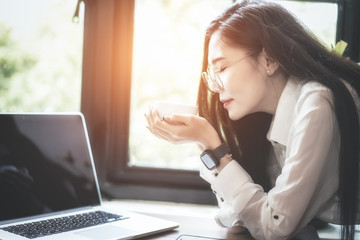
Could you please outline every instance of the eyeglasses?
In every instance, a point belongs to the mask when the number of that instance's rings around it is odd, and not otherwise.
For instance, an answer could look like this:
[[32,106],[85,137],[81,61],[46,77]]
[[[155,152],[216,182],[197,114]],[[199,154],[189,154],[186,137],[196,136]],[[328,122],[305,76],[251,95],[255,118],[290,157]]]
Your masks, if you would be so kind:
[[252,55],[256,53],[251,53],[235,61],[220,68],[216,70],[215,71],[212,65],[208,65],[207,70],[207,72],[202,72],[202,79],[207,87],[211,92],[216,93],[224,89],[224,87],[223,83],[220,78],[219,74],[227,68],[234,64],[239,62]]

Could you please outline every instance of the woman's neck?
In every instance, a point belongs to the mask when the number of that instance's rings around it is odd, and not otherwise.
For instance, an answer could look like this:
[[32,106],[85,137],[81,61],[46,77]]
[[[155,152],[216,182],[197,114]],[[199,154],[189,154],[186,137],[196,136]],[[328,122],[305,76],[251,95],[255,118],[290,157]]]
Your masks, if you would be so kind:
[[266,80],[270,81],[269,86],[269,93],[268,98],[266,101],[269,103],[266,108],[265,111],[266,112],[273,115],[275,114],[278,104],[280,98],[288,80],[289,76],[289,75],[284,72],[285,71],[280,71],[280,70],[275,72],[272,76],[271,76]]

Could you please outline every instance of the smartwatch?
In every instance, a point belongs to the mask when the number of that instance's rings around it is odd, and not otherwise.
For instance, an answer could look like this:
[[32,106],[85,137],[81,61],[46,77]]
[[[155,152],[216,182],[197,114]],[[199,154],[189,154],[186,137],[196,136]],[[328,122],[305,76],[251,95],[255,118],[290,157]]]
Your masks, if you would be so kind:
[[204,165],[210,170],[211,170],[217,167],[220,163],[220,159],[224,157],[226,154],[230,153],[230,150],[226,143],[222,143],[221,145],[213,150],[205,150],[200,156],[200,158]]

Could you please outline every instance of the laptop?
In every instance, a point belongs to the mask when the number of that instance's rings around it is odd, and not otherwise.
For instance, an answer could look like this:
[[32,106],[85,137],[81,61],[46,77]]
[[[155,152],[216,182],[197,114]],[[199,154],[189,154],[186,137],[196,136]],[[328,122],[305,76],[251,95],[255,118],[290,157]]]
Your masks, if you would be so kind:
[[83,239],[133,239],[178,228],[177,223],[116,208],[103,205],[84,118],[81,113],[58,114],[37,114],[0,114],[0,239],[47,239]]

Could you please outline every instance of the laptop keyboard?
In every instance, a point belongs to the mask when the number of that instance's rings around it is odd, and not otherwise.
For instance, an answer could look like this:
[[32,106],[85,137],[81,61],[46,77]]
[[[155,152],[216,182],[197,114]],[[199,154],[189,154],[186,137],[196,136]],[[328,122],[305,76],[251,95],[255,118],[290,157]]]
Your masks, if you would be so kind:
[[79,214],[63,217],[45,220],[29,223],[16,225],[2,228],[0,229],[31,239],[39,237],[42,237],[58,233],[89,227],[125,219],[128,218],[123,216],[109,213],[102,211],[97,211],[81,214]]

